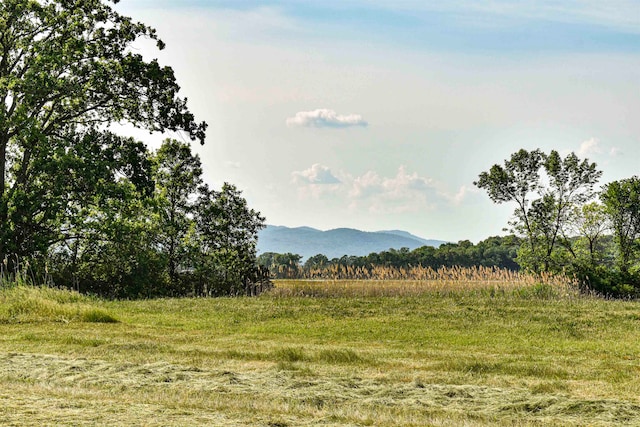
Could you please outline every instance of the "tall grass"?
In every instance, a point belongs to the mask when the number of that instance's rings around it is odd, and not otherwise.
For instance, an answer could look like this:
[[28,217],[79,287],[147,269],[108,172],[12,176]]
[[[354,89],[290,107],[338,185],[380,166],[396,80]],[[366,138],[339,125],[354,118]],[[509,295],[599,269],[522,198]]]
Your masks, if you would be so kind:
[[[346,296],[405,296],[420,295],[425,293],[476,292],[492,294],[516,294],[522,296],[551,297],[549,296],[568,297],[576,296],[579,292],[576,280],[563,275],[556,275],[548,273],[535,274],[488,267],[456,267],[435,269],[420,267],[398,268],[374,267],[370,270],[348,267],[344,269],[326,270],[324,274],[332,278],[326,278],[277,280],[272,295],[279,296],[315,296],[319,297]],[[332,271],[337,274],[328,274]]]
[[33,277],[29,274],[30,268],[28,260],[23,265],[18,257],[10,259],[5,257],[0,264],[0,289],[9,288],[16,286],[34,285]]
[[94,323],[115,323],[119,321],[100,306],[99,301],[72,291],[51,288],[47,287],[27,286],[20,284],[7,288],[0,289],[0,323],[11,323],[56,322],[66,323],[76,321]]
[[66,323],[76,321],[94,323],[115,323],[119,321],[101,307],[99,302],[76,292],[46,287],[28,286],[19,284],[6,288],[0,289],[0,323],[28,323],[49,321]]
[[433,280],[464,281],[468,280],[481,281],[513,281],[518,282],[534,280],[540,282],[556,281],[561,276],[549,273],[535,274],[490,266],[484,266],[462,267],[458,266],[437,268],[418,266],[399,267],[374,265],[366,266],[356,266],[333,264],[325,267],[303,270],[298,278],[302,279],[349,280],[409,280],[428,281]]
[[119,321],[100,307],[96,307],[97,301],[73,291],[51,288],[48,284],[47,276],[38,282],[27,260],[23,264],[18,257],[11,261],[6,258],[0,264],[0,323],[26,323],[50,321],[67,323],[73,321],[96,323],[114,323]]

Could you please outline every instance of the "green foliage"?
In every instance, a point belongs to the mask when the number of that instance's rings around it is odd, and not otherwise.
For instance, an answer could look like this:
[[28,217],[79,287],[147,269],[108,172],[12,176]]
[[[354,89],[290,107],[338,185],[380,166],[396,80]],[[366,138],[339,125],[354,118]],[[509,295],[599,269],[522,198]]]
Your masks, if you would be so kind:
[[195,208],[193,200],[198,189],[202,184],[202,169],[200,160],[197,155],[193,155],[188,145],[175,140],[166,140],[153,157],[154,171],[154,179],[156,184],[155,205],[156,214],[154,218],[157,223],[156,240],[161,252],[167,259],[170,284],[176,294],[181,294],[179,270],[187,270],[193,267],[188,260],[193,254],[192,247],[196,244],[191,237],[191,232],[194,226],[193,215]]
[[514,220],[510,223],[514,232],[526,238],[528,247],[519,258],[520,264],[537,272],[544,271],[557,271],[561,269],[562,264],[553,253],[560,247],[570,248],[566,233],[572,209],[585,203],[594,197],[593,188],[602,174],[596,167],[596,163],[589,163],[586,159],[581,162],[573,152],[563,159],[554,149],[548,155],[538,150],[532,151],[520,150],[505,161],[504,166],[494,165],[489,172],[482,172],[474,185],[486,190],[490,198],[496,203],[515,202]]
[[[18,258],[30,261],[34,270],[57,282],[81,291],[116,298],[237,293],[255,279],[255,239],[264,219],[253,210],[249,210],[236,188],[226,183],[219,194],[202,185],[201,162],[187,144],[168,139],[156,153],[149,153],[143,143],[108,132],[110,123],[126,123],[152,131],[185,131],[191,140],[204,142],[207,123],[197,123],[182,98],[172,69],[145,59],[132,48],[137,39],[155,40],[160,50],[165,46],[153,29],[115,12],[107,1],[70,2],[65,0],[8,0],[0,3],[0,194],[0,260],[5,261],[2,273],[3,284],[20,282],[27,278],[9,272],[20,269],[15,263]],[[219,275],[205,276],[204,264],[225,272],[223,281]],[[207,202],[212,212],[201,209]]]
[[336,266],[345,267],[357,267],[370,269],[376,267],[408,268],[414,266],[437,269],[441,267],[493,267],[516,271],[520,268],[516,261],[517,250],[521,247],[521,239],[515,236],[491,236],[475,245],[468,240],[455,243],[446,243],[437,248],[430,246],[421,247],[411,251],[406,248],[398,250],[392,249],[378,253],[372,253],[366,256],[345,256],[329,260],[324,254],[318,254],[306,260],[303,266],[299,265],[302,259],[300,255],[288,253],[282,254],[268,252],[258,255],[257,263],[269,269],[275,278],[289,278],[312,277],[313,273]]
[[126,122],[152,131],[183,130],[193,139],[204,141],[205,123],[196,123],[184,100],[176,96],[179,89],[171,68],[160,66],[156,60],[146,62],[141,55],[133,52],[131,46],[139,38],[155,39],[159,48],[164,46],[154,30],[117,13],[107,4],[99,0],[72,2],[60,0],[7,0],[0,3],[0,146],[0,260],[9,255],[33,257],[45,255],[51,244],[76,237],[67,234],[67,225],[77,223],[77,217],[94,202],[93,197],[99,194],[104,198],[114,196],[108,189],[118,176],[124,175],[138,186],[143,186],[144,165],[138,162],[141,146],[113,135],[105,130],[111,122]]
[[198,156],[192,154],[189,145],[173,140],[166,140],[156,153],[147,153],[151,172],[149,188],[153,189],[152,194],[141,193],[129,179],[121,179],[117,184],[118,198],[104,198],[97,194],[95,207],[86,211],[86,216],[74,226],[74,240],[65,240],[53,247],[47,260],[55,283],[70,283],[75,289],[114,298],[146,298],[162,296],[256,294],[255,284],[266,278],[259,275],[255,265],[255,249],[257,233],[265,220],[258,213],[250,209],[238,190],[230,184],[225,184],[220,192],[215,191],[202,184],[202,168]]
[[82,222],[75,225],[73,232],[74,239],[65,240],[51,247],[47,261],[50,273],[55,283],[64,284],[82,292],[93,293],[114,298],[150,297],[160,295],[163,283],[166,282],[166,260],[155,247],[158,226],[153,217],[152,212],[153,205],[149,199],[142,198],[131,183],[119,183],[120,197],[116,198],[100,199],[97,206],[88,211]]
[[577,237],[572,249],[576,252],[576,258],[581,259],[587,259],[592,266],[606,262],[608,256],[607,252],[609,240],[605,234],[609,227],[608,215],[604,206],[596,202],[592,202],[574,207],[569,225],[570,229]]
[[600,196],[610,219],[617,245],[618,253],[618,267],[624,272],[628,272],[634,261],[639,264],[638,256],[640,253],[640,178],[634,177],[618,181],[612,182],[604,186],[603,190]]
[[[301,255],[289,253],[281,254],[270,252],[266,252],[257,257],[257,261],[258,265],[265,267],[277,278],[296,278],[300,271],[300,262],[302,258]],[[318,255],[322,258],[323,257],[323,255]]]
[[234,294],[245,293],[255,271],[258,231],[264,227],[265,218],[261,216],[259,212],[249,208],[245,199],[241,197],[241,193],[235,186],[225,182],[220,192],[203,188],[197,205],[196,230],[202,243],[201,250],[202,268],[195,270],[202,277],[211,273],[215,279],[215,285],[208,288],[211,294]]
[[563,159],[554,151],[547,155],[537,150],[530,152],[521,149],[505,162],[505,166],[494,165],[489,172],[483,172],[475,185],[486,190],[492,200],[498,203],[513,201],[517,203],[512,224],[513,230],[525,238],[525,243],[518,250],[517,262],[523,267],[535,271],[565,272],[577,276],[585,290],[615,297],[638,297],[640,293],[640,178],[636,177],[615,181],[605,185],[599,194],[602,204],[590,201],[594,195],[593,187],[601,175],[594,165],[586,160],[580,161],[573,153]]
[[608,297],[623,298],[635,298],[640,296],[640,271],[625,271],[600,264],[596,265],[586,264],[574,264],[571,271],[579,280],[585,291],[593,291]]
[[[321,269],[329,265],[329,259],[325,255],[321,254],[317,254],[307,259],[304,264],[304,269],[306,270],[317,269]],[[294,263],[297,264],[297,262]]]

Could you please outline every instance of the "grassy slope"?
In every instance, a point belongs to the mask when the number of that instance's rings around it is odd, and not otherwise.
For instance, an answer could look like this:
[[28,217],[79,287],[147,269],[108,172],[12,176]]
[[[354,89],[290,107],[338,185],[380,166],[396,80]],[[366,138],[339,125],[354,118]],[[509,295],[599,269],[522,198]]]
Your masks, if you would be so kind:
[[[269,426],[332,425],[624,425],[640,424],[640,303],[578,298],[540,299],[510,296],[494,297],[466,292],[400,297],[280,298],[265,296],[258,298],[103,302],[72,296],[32,295],[32,299],[53,300],[61,306],[42,316],[36,311],[9,309],[19,304],[5,292],[0,298],[0,424],[41,425],[258,425]],[[98,323],[112,315],[120,323]],[[101,316],[85,316],[86,312],[97,312]]]

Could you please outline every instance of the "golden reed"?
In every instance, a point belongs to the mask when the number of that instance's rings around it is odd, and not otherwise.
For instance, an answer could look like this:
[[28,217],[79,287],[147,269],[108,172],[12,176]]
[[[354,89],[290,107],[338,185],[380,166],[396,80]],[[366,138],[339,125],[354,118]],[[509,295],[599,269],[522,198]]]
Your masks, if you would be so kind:
[[444,293],[462,291],[479,291],[493,293],[500,293],[530,289],[540,292],[552,293],[558,296],[570,296],[578,294],[578,287],[575,279],[559,274],[542,273],[535,274],[491,267],[444,267],[437,269],[426,267],[417,267],[399,268],[375,266],[370,268],[333,265],[324,269],[310,270],[300,279],[275,280],[275,288],[272,294],[286,296],[408,296],[437,292]]

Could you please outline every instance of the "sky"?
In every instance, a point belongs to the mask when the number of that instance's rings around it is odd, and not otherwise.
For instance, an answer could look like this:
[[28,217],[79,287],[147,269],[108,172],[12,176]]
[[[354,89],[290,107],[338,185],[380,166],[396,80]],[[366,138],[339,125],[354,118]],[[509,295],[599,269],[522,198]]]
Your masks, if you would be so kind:
[[[347,227],[370,231],[401,229],[429,239],[478,241],[503,233],[515,207],[511,204],[497,205],[472,184],[480,174],[520,149],[571,152],[597,163],[603,174],[600,184],[640,174],[640,0],[457,0],[441,1],[395,0],[283,0],[279,1],[205,0],[123,0],[114,7],[122,13],[155,28],[167,47],[160,52],[149,43],[138,43],[134,49],[173,68],[191,112],[209,124],[206,144],[192,147],[201,158],[206,182],[217,188],[227,181],[236,185],[252,207],[265,215],[267,224],[328,229]],[[132,134],[156,148],[164,138],[189,139],[180,133],[153,135],[131,130]]]

